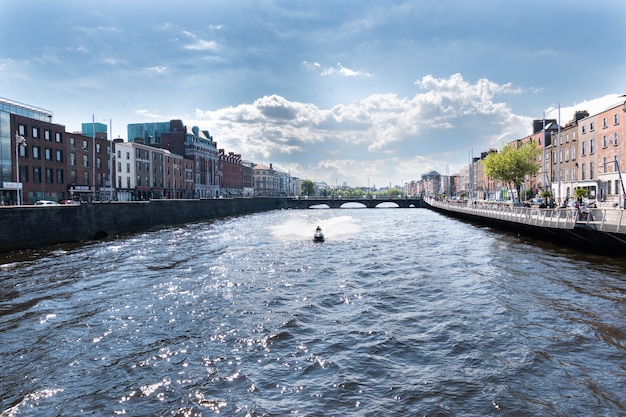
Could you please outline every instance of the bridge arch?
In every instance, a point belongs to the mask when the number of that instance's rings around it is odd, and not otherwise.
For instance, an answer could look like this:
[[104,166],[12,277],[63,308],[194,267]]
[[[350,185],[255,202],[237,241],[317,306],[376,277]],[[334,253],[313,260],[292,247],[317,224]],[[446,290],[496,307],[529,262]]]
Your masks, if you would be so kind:
[[[375,208],[384,208],[388,207],[405,208],[414,208],[423,207],[423,201],[418,198],[366,198],[321,198],[323,197],[311,198],[308,197],[304,198],[297,198],[285,200],[285,208],[297,209],[316,208],[340,208],[349,203],[359,203],[358,207]],[[355,208],[349,206],[343,208]]]

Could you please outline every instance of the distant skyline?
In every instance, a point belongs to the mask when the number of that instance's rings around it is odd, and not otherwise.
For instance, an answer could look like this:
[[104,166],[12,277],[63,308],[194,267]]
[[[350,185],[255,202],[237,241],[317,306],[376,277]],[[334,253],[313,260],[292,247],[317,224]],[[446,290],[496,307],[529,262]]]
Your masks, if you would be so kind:
[[403,1],[365,2],[355,0],[302,2],[270,0],[255,1],[181,0],[175,3],[156,0],[60,0],[53,2],[33,0],[5,1],[0,16],[0,34],[4,40],[0,53],[0,96],[55,112],[53,121],[74,132],[92,120],[112,126],[113,136],[127,139],[126,124],[182,119],[189,129],[195,126],[209,131],[220,148],[240,154],[246,160],[273,165],[300,178],[336,184],[382,187],[418,179],[430,170],[453,174],[470,161],[468,157],[530,134],[533,119],[558,118],[557,109],[561,105],[561,125],[572,119],[575,110],[586,110],[593,114],[625,100],[626,88],[626,61],[623,25],[626,3],[620,0],[601,0],[591,3],[574,0],[480,0]]

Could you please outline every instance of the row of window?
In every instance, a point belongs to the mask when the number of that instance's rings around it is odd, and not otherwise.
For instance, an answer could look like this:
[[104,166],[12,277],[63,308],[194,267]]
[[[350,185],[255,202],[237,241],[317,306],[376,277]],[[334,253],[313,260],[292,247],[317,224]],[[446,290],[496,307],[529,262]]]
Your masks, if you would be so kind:
[[[619,136],[616,132],[613,136],[612,141],[610,142],[607,136],[603,136],[603,149],[608,147],[610,143],[615,146],[619,146]],[[591,139],[589,142],[589,155],[593,155],[595,152],[595,140]],[[586,157],[587,153],[586,141],[581,141],[581,155]],[[576,146],[571,147],[571,159],[574,160],[576,159]],[[570,161],[570,148],[565,148],[565,161]],[[552,163],[555,164],[557,163],[557,154],[553,152],[552,157]],[[563,162],[563,151],[560,151],[560,162]],[[539,156],[539,160],[541,160],[541,156]]]
[[[582,163],[580,167],[581,176],[580,181],[595,180],[595,163],[590,161],[589,166],[589,177],[587,178],[586,164]],[[561,170],[562,179],[565,181],[577,181],[577,168],[574,166],[569,168],[565,168]],[[614,161],[608,161],[607,158],[603,158],[602,166],[601,168],[604,173],[612,172],[609,167],[611,167]],[[558,181],[557,175],[557,171],[552,171],[551,175],[552,177],[552,182]]]
[[[614,126],[619,125],[619,117],[617,113],[613,115],[613,124]],[[603,128],[606,128],[605,129],[609,127],[608,119],[606,117],[602,119]],[[589,132],[593,132],[595,129],[595,123],[590,121],[589,126]],[[585,125],[581,125],[581,133],[584,134],[588,131],[586,131],[586,127]]]
[[[39,167],[35,166],[31,168],[27,166],[20,166],[20,181],[26,183],[30,183],[32,178],[32,183],[43,183],[42,179],[48,184],[65,184],[64,169],[58,169]],[[82,177],[83,184],[89,184],[90,175],[88,171],[84,171]],[[72,169],[71,174],[71,179],[70,183],[78,183],[78,175],[76,171]],[[30,174],[32,170],[32,177]]]
[[[31,130],[31,137],[35,139],[41,139],[41,128],[33,126]],[[18,124],[18,132],[20,136],[27,136],[27,126],[23,124]],[[43,139],[47,141],[52,141],[52,132],[48,129],[43,129]],[[58,143],[62,143],[62,136],[61,132],[54,132],[54,140]]]

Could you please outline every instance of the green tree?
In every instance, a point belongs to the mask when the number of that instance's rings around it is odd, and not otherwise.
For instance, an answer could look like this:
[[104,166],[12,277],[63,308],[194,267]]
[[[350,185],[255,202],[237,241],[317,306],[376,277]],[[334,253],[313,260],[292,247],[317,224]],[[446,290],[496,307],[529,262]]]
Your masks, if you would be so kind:
[[315,187],[314,182],[308,179],[306,179],[302,181],[301,188],[301,194],[304,195],[309,196],[313,196],[315,193]]
[[521,196],[520,191],[525,175],[536,175],[538,171],[539,167],[536,160],[541,151],[532,141],[515,148],[511,146],[506,146],[499,152],[489,154],[483,161],[485,172],[488,177],[494,179],[498,179],[506,183],[517,191],[517,195]]
[[588,190],[584,188],[576,188],[573,193],[576,198],[579,202],[582,202],[583,197],[587,197],[588,193]]

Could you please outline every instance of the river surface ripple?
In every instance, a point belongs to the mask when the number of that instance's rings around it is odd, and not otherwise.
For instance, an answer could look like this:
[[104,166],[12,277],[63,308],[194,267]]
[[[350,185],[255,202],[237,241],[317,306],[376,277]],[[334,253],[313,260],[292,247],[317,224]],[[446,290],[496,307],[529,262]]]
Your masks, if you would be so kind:
[[[229,416],[382,416],[626,416],[626,263],[551,246],[454,220],[424,209],[338,210],[278,211],[166,229],[107,241],[61,247],[6,257],[0,267],[0,416],[206,416],[218,414]],[[322,244],[312,242],[313,230],[319,223],[328,237]]]

